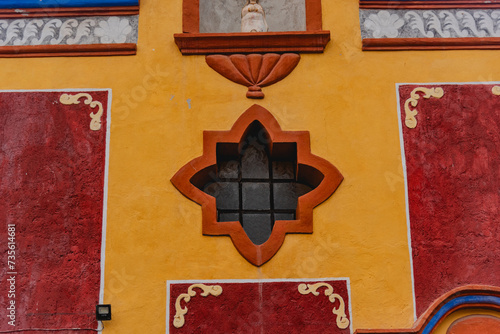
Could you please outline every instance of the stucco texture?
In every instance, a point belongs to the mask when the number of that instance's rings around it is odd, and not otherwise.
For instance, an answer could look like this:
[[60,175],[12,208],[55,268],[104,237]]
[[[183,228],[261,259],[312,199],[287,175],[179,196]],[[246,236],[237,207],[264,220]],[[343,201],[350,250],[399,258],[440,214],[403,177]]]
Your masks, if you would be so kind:
[[251,265],[236,250],[228,237],[208,237],[201,234],[201,208],[178,192],[169,180],[187,162],[202,154],[202,130],[228,130],[239,116],[255,102],[245,98],[246,88],[230,82],[208,67],[203,56],[182,56],[173,40],[173,34],[182,32],[182,0],[141,0],[137,57],[84,58],[0,59],[0,89],[112,88],[110,159],[104,302],[113,305],[113,320],[106,323],[106,334],[141,333],[166,333],[166,280],[195,279],[233,279],[350,277],[353,328],[411,327],[414,321],[410,259],[405,211],[404,179],[402,173],[395,84],[399,82],[443,82],[500,80],[498,53],[491,51],[361,52],[358,3],[354,1],[323,1],[323,28],[332,32],[332,39],[323,54],[303,55],[296,69],[284,80],[265,89],[266,98],[259,103],[272,113],[285,131],[308,130],[311,136],[311,151],[335,165],[344,176],[344,181],[332,197],[314,210],[314,234],[288,235],[275,257],[260,268]]
[[[499,148],[498,122],[500,106],[500,99],[492,92],[494,85],[479,84],[473,85],[468,84],[460,85],[435,84],[431,86],[443,89],[443,96],[439,98],[432,97],[419,101],[416,128],[410,128],[403,125],[405,156],[407,171],[409,211],[411,228],[417,314],[422,314],[437,297],[464,284],[500,285],[500,238],[498,207],[500,200],[499,187]],[[402,124],[405,124],[404,104],[417,85],[404,85],[399,88]]]

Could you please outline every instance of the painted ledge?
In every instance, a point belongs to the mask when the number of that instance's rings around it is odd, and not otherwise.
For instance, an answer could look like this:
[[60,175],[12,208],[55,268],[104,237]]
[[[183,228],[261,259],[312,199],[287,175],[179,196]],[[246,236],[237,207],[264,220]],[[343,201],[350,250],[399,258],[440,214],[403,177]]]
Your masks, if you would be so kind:
[[265,53],[270,52],[281,53],[286,52],[309,53],[322,53],[330,39],[330,31],[319,30],[321,31],[276,32],[256,33],[190,33],[174,34],[175,41],[180,50],[183,55],[233,54],[234,53]]

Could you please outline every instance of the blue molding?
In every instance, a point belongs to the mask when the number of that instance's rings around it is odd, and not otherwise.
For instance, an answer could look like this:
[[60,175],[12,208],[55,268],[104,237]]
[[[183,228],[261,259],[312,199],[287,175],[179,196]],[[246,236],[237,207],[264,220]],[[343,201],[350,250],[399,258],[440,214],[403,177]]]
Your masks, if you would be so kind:
[[438,323],[446,314],[448,312],[458,306],[466,304],[484,304],[495,305],[500,306],[500,297],[488,295],[469,295],[455,298],[451,300],[441,307],[437,313],[433,316],[422,332],[422,334],[430,334],[435,327]]
[[0,9],[7,9],[30,8],[57,8],[80,7],[105,7],[128,6],[139,6],[139,0],[0,0]]

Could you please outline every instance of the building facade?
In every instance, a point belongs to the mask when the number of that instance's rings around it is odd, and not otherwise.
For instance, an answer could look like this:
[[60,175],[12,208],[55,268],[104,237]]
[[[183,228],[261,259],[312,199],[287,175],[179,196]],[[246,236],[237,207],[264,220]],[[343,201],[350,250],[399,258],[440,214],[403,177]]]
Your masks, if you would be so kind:
[[[1,333],[42,329],[66,333],[99,331],[122,334],[149,333],[500,333],[499,115],[500,107],[500,69],[498,65],[500,1],[441,1],[213,0],[97,0],[37,1],[25,0],[0,3],[0,141],[2,244],[1,292]],[[97,304],[112,305],[112,320],[96,322]]]

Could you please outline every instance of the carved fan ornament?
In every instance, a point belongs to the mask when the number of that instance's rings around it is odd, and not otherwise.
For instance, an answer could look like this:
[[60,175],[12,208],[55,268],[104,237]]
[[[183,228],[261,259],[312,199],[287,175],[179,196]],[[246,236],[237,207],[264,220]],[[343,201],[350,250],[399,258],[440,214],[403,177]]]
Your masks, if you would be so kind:
[[[248,87],[247,98],[264,99],[261,87],[269,86],[281,80],[290,74],[297,65],[300,59],[300,53],[323,53],[330,39],[330,31],[322,29],[322,9],[321,0],[303,0],[305,16],[305,30],[287,31],[268,30],[269,16],[266,23],[262,7],[257,3],[246,3],[251,7],[258,6],[262,11],[264,27],[254,27],[256,19],[249,23],[242,18],[242,32],[200,32],[200,0],[183,0],[183,33],[174,34],[175,42],[183,55],[206,55],[206,61],[210,67],[229,80]],[[258,14],[252,13],[252,17]],[[303,28],[293,27],[297,29]]]
[[[171,180],[174,186],[187,197],[202,206],[202,234],[217,236],[228,235],[241,255],[254,265],[259,266],[271,259],[282,246],[286,233],[313,233],[312,210],[333,194],[343,179],[342,175],[331,163],[311,153],[309,133],[305,131],[282,131],[277,121],[267,110],[260,106],[254,104],[237,120],[230,131],[204,131],[204,142],[203,155],[194,159],[182,167]],[[261,156],[270,168],[267,180],[258,175],[251,176],[246,182],[242,178],[249,150],[254,150],[253,156]],[[296,203],[292,211],[278,210],[280,204],[278,194],[288,195],[286,191],[279,193],[279,189],[284,184],[285,189],[299,188],[306,190],[296,193]],[[214,193],[208,190],[213,184],[225,190],[234,188],[234,196],[228,195],[229,201],[240,199],[239,206],[233,211],[222,210],[221,193]],[[292,173],[281,173],[276,181],[272,178],[273,172],[284,159],[283,165],[290,166],[293,159]],[[233,180],[225,168],[230,164],[237,165],[237,179]],[[269,210],[251,206],[259,203],[266,196],[271,202]],[[251,196],[254,187],[267,189],[264,196]],[[252,142],[260,138],[265,147],[260,153]],[[253,229],[269,226],[269,230],[262,235],[257,232],[257,238],[253,233]],[[293,175],[293,180],[284,180],[283,175]],[[234,154],[239,154],[240,160],[231,160]],[[256,128],[255,137],[251,135]],[[276,196],[273,201],[273,190]],[[266,159],[264,152],[269,155]]]
[[209,66],[227,79],[244,86],[248,87],[247,98],[260,99],[264,98],[261,87],[269,86],[281,80],[290,74],[300,61],[300,55],[296,54],[276,54],[271,53],[263,55],[257,54],[244,55],[240,54],[228,56],[224,55],[210,55],[206,56],[206,61]]

